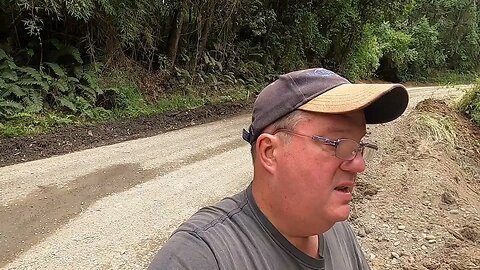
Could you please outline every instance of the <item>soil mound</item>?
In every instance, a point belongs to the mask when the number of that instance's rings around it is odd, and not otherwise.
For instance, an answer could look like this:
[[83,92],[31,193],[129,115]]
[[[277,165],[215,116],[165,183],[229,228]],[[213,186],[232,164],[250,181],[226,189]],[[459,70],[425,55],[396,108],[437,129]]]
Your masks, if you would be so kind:
[[382,150],[359,179],[355,196],[354,209],[351,219],[354,224],[373,269],[450,269],[455,270],[480,269],[480,143],[479,128],[473,124],[441,100],[428,99],[419,103],[413,112],[390,127],[384,126]]

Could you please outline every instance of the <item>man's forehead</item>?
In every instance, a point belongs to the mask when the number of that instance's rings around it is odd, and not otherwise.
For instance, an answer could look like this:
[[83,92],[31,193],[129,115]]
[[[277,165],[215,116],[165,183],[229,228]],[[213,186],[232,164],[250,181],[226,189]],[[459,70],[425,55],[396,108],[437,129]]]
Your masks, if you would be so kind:
[[[353,126],[345,127],[331,126],[327,126],[329,127],[322,129],[325,130],[326,130],[326,132],[334,134],[341,133],[343,134],[347,133],[351,133],[355,127]],[[360,125],[359,127],[362,131],[366,131],[366,128],[362,128]],[[366,133],[364,132],[363,132],[364,134]]]
[[307,123],[307,125],[314,124],[316,128],[320,129],[324,132],[333,133],[347,133],[351,132],[355,129],[359,129],[366,130],[366,124],[364,115],[362,111],[358,111],[353,113],[341,114],[336,114],[314,113],[309,113],[309,120],[319,119],[318,125],[316,125],[313,123]]
[[356,125],[364,125],[366,124],[364,112],[362,111],[357,111],[341,114],[334,114],[322,113],[314,112],[302,111],[311,117],[307,118],[313,119],[318,118],[327,120],[330,122],[345,122],[349,124]]

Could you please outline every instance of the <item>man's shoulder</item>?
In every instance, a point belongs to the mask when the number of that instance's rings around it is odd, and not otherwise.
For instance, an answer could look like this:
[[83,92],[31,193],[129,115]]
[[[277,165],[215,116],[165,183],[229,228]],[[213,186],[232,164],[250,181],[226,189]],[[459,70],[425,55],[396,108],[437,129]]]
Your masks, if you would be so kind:
[[226,224],[231,224],[230,219],[241,214],[247,204],[245,190],[233,196],[228,197],[213,205],[202,208],[193,215],[178,228],[174,233],[181,232],[187,232],[199,235],[202,235],[221,226],[224,230]]
[[352,226],[347,220],[342,222],[338,222],[328,231],[324,235],[325,246],[324,247],[327,258],[326,263],[332,269],[336,269],[336,266],[346,264],[343,269],[369,269],[369,267],[362,250],[359,244]]
[[218,269],[218,252],[223,250],[227,247],[222,245],[233,241],[237,230],[236,219],[242,219],[243,210],[247,204],[247,199],[243,191],[233,196],[226,198],[214,205],[202,208],[186,221],[171,235],[169,239],[155,257],[151,264],[149,269]]

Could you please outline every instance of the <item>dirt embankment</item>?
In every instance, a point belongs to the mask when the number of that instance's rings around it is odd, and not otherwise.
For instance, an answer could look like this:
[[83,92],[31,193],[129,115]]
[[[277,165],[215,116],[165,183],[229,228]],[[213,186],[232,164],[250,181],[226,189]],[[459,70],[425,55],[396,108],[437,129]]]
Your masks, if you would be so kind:
[[446,269],[457,270],[480,269],[480,129],[453,110],[445,102],[428,99],[418,104],[414,111],[395,125],[383,127],[376,132],[376,138],[382,138],[380,157],[376,158],[359,180],[354,206],[355,211],[351,217],[373,269]]

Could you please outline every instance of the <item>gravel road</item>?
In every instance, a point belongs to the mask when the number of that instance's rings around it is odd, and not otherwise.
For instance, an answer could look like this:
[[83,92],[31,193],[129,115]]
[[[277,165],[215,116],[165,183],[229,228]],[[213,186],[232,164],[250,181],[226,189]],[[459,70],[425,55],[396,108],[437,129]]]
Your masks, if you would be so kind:
[[[217,201],[246,187],[251,180],[251,163],[249,147],[240,137],[241,129],[248,126],[250,119],[249,114],[207,124],[170,132],[151,137],[20,164],[0,168],[0,268],[5,269],[144,269],[156,252],[175,228],[199,208]],[[467,86],[453,87],[426,87],[409,89],[411,96],[410,108],[423,99],[431,97],[458,97]]]

